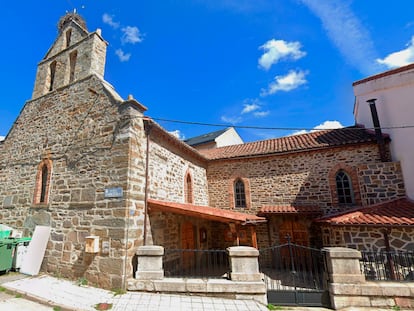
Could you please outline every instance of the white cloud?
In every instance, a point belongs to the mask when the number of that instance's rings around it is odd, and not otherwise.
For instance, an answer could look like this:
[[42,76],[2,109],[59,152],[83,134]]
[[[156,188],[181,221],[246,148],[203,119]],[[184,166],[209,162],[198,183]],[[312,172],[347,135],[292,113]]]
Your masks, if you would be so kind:
[[308,131],[306,130],[298,130],[300,131],[296,131],[286,136],[291,136],[300,135],[308,133]]
[[120,30],[124,33],[123,34],[121,39],[122,43],[131,43],[133,44],[138,43],[143,41],[142,36],[139,30],[136,26],[128,26],[124,27]]
[[126,53],[121,49],[117,49],[115,52],[115,53],[118,57],[121,62],[125,62],[130,60],[131,54],[130,53]]
[[343,128],[343,125],[338,121],[330,121],[328,120],[323,123],[315,127],[312,131],[322,130],[329,129],[334,129]]
[[270,111],[257,111],[253,113],[254,116],[258,118],[261,118],[269,115],[270,113]]
[[378,63],[386,65],[389,68],[401,67],[414,62],[414,37],[413,35],[409,44],[407,44],[407,48],[403,49],[403,50],[392,53],[382,59],[377,59]]
[[119,28],[120,24],[121,23],[117,22],[114,21],[112,16],[106,13],[104,13],[102,17],[102,21],[110,26],[115,29]]
[[185,138],[185,136],[179,131],[181,130],[175,130],[173,131],[169,131],[170,134],[181,140],[184,140]]
[[250,114],[257,118],[261,118],[266,116],[270,114],[270,112],[268,111],[263,111],[262,108],[262,104],[258,98],[253,98],[255,99],[245,99],[243,104],[243,108],[240,113],[240,115],[249,114]]
[[243,111],[242,109],[241,114],[244,114],[252,112],[257,110],[261,108],[260,107],[259,105],[255,103],[250,103],[252,104],[244,104],[243,107]]
[[0,141],[3,141],[5,138],[5,136],[0,136]]
[[273,94],[279,91],[283,91],[287,92],[295,89],[302,85],[307,83],[305,76],[308,75],[306,71],[299,70],[299,71],[290,70],[287,75],[281,76],[276,76],[273,82],[269,84],[268,89],[266,90],[262,89],[261,96],[265,96]]
[[375,60],[378,58],[372,39],[368,31],[355,15],[352,11],[349,5],[350,1],[336,0],[323,1],[319,0],[299,0],[303,3],[317,16],[319,17],[330,39],[348,62],[362,73],[368,75],[378,72],[381,68]]
[[343,128],[343,125],[338,121],[330,121],[328,120],[323,123],[316,126],[311,130],[310,131],[306,130],[300,130],[295,132],[289,135],[297,135],[304,134],[317,131],[322,130],[334,129]]
[[242,118],[238,116],[229,117],[225,116],[222,116],[221,119],[224,122],[231,124],[236,124],[242,122]]
[[296,60],[301,58],[305,56],[306,52],[301,51],[301,46],[300,42],[287,42],[283,40],[279,40],[271,39],[261,46],[259,48],[265,51],[263,55],[259,58],[258,63],[259,61],[259,66],[267,70],[274,64],[278,62],[279,60],[284,59],[289,59]]

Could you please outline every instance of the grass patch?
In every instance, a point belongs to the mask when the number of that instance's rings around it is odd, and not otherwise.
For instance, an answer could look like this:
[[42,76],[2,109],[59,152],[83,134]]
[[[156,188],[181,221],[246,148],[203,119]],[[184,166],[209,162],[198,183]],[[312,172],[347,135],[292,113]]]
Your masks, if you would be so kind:
[[112,289],[113,294],[114,296],[126,294],[126,290],[119,288],[115,288],[117,289]]
[[62,278],[62,273],[61,275],[60,271],[55,271],[53,275],[54,275],[55,278],[60,279]]
[[283,310],[283,307],[279,306],[276,306],[270,303],[267,305],[267,308],[270,310]]
[[112,304],[110,303],[99,303],[95,305],[95,309],[98,310],[110,310],[112,308]]
[[2,287],[0,287],[0,292],[5,292],[6,290],[6,288]]
[[77,282],[78,286],[84,286],[88,285],[88,280],[86,278],[82,277],[80,278],[79,278]]
[[15,295],[15,298],[22,298],[23,296],[23,295],[19,293]]
[[53,309],[53,311],[61,311],[61,307],[57,306],[54,306]]

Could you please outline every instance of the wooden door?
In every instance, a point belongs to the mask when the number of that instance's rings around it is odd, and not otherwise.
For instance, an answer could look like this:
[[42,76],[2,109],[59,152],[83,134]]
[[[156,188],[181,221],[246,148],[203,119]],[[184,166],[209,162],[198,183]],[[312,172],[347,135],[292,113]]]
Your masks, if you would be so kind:
[[[306,226],[296,221],[290,220],[285,220],[279,228],[279,237],[280,245],[287,244],[288,242],[288,235],[290,238],[290,243],[299,245],[304,246],[309,246],[309,235]],[[298,265],[298,261],[301,262],[306,255],[302,248],[295,247],[291,246],[284,246],[281,250],[281,261],[284,268],[292,268],[292,263],[296,266]]]
[[184,269],[188,269],[192,266],[194,259],[194,252],[192,251],[185,251],[187,250],[191,250],[195,249],[195,245],[194,228],[192,223],[190,222],[186,222],[182,224],[181,229],[181,239],[182,249],[184,250],[183,255],[183,265]]
[[290,220],[285,220],[279,228],[279,238],[280,244],[284,244],[288,242],[287,238],[289,235],[291,243],[300,245],[305,246],[309,246],[309,234],[306,226],[296,221]]

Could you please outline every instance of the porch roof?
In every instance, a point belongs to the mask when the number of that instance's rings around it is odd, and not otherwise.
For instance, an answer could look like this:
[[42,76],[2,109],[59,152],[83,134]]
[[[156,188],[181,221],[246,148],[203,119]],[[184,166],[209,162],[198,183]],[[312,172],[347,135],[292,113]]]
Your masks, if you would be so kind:
[[243,225],[250,224],[255,224],[259,223],[266,222],[265,218],[250,214],[221,209],[207,206],[202,206],[185,203],[180,203],[163,201],[151,199],[148,199],[148,206],[151,211],[159,211],[168,212],[200,218],[215,221],[227,223],[235,223]]
[[366,207],[361,207],[339,214],[323,217],[315,221],[318,223],[333,225],[366,225],[386,227],[405,226],[414,227],[414,202],[406,198],[402,198]]
[[268,214],[322,214],[320,207],[316,206],[303,206],[283,205],[278,205],[274,206],[263,206],[260,210],[259,215]]

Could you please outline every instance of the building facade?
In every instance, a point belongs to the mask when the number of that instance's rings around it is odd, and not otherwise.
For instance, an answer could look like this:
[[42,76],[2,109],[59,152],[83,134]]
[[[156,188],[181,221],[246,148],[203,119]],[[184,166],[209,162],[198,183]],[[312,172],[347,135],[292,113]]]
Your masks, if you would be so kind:
[[411,102],[414,95],[414,65],[411,64],[406,66],[371,76],[353,83],[355,98],[355,103],[354,112],[355,122],[369,128],[374,128],[369,105],[368,100],[375,99],[380,124],[384,132],[389,134],[392,138],[390,146],[393,161],[400,161],[404,175],[405,187],[409,198],[414,199],[414,165],[411,159],[414,152],[414,145],[413,126],[412,116],[414,112],[414,107]]
[[[259,248],[284,243],[288,237],[297,244],[320,247],[325,245],[360,246],[354,239],[347,239],[348,231],[341,229],[334,240],[325,238],[334,229],[336,215],[386,202],[394,202],[405,197],[405,189],[399,162],[393,162],[389,148],[390,136],[384,135],[381,149],[374,133],[358,126],[209,149],[197,150],[170,134],[144,114],[147,109],[131,96],[125,100],[103,79],[107,44],[99,31],[89,32],[83,19],[77,14],[69,13],[60,19],[57,38],[38,66],[33,96],[25,105],[4,141],[0,143],[0,222],[30,235],[37,225],[51,226],[51,233],[42,266],[43,271],[74,279],[84,277],[91,283],[106,288],[124,288],[128,278],[134,277],[137,246],[157,244],[169,249],[222,249],[235,245],[247,245]],[[86,252],[85,241],[86,236],[98,236],[99,252]],[[175,264],[182,264],[175,258],[165,258]]]

